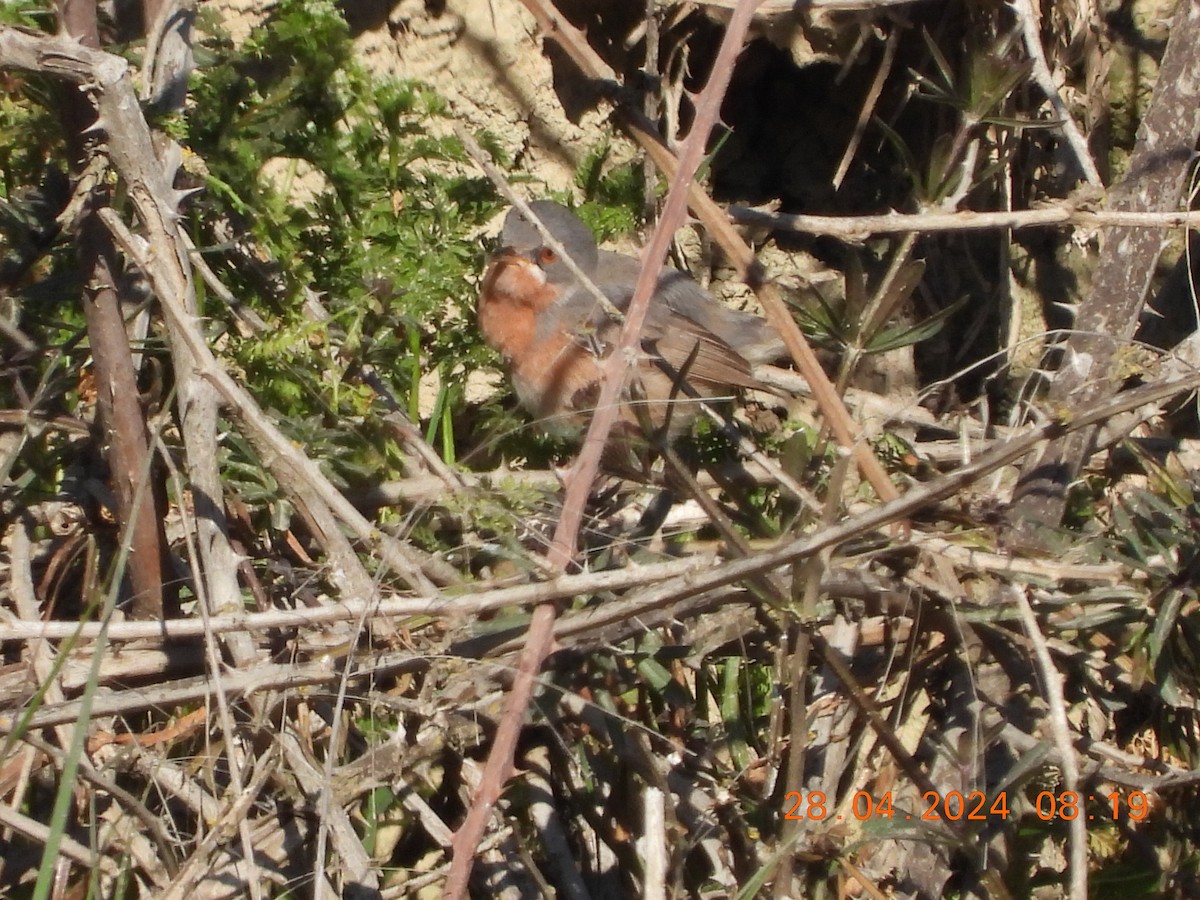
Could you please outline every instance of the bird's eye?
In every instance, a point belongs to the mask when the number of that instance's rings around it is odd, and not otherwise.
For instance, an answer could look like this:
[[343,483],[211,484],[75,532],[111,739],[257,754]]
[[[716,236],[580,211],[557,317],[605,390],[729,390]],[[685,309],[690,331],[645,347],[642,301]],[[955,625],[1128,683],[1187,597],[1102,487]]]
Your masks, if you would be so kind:
[[546,265],[552,264],[558,260],[558,255],[555,251],[548,247],[542,247],[539,253],[539,260],[541,264]]

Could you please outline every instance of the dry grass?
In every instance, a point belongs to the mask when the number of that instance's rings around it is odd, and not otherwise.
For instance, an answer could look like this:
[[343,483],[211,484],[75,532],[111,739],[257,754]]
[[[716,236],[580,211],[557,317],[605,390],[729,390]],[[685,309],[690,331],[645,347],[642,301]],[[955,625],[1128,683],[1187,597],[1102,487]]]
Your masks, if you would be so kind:
[[[126,618],[133,529],[97,512],[114,508],[102,477],[52,500],[6,507],[0,603],[0,892],[11,897],[433,897],[445,890],[455,854],[473,859],[472,896],[917,897],[1195,896],[1200,859],[1194,820],[1198,629],[1196,529],[1200,504],[1189,443],[1164,439],[1163,406],[1200,386],[1186,353],[1128,355],[1121,377],[1140,384],[1068,409],[1024,402],[1006,428],[972,408],[936,418],[911,398],[846,387],[873,337],[867,325],[918,298],[917,232],[946,228],[966,189],[948,173],[884,263],[833,378],[826,378],[774,289],[754,277],[753,254],[706,195],[689,202],[787,328],[799,370],[761,373],[793,394],[782,433],[729,425],[744,443],[699,448],[688,462],[658,446],[645,480],[532,470],[475,472],[449,462],[400,411],[383,417],[406,473],[351,503],[314,452],[290,439],[197,318],[195,278],[236,309],[234,294],[190,250],[176,211],[172,150],[160,156],[123,64],[70,40],[2,28],[0,64],[90,86],[108,139],[103,155],[127,190],[129,209],[95,212],[122,257],[157,297],[180,405],[146,421],[164,471],[138,472],[141,491],[165,484],[172,499],[164,532],[182,586],[180,616]],[[1073,485],[1066,523],[1017,548],[1007,513],[1020,462],[1049,441],[1092,434],[1095,452]],[[3,414],[5,470],[32,471],[33,437],[51,431],[82,443],[82,418],[46,416],[33,403]],[[230,433],[256,452],[270,496],[252,511],[228,486]],[[528,0],[581,68],[598,65],[591,48],[544,3]],[[1051,224],[1182,226],[1183,218],[1108,219],[1063,202]],[[978,115],[956,130],[946,166],[976,171]],[[352,343],[311,293],[308,308],[334,358]],[[690,177],[663,147],[648,151],[671,177],[679,207]],[[825,233],[851,234],[896,224],[848,216]],[[286,527],[261,527],[264,510],[283,504],[296,512]],[[247,333],[267,342],[274,323],[238,314]],[[479,846],[460,830],[473,810],[484,822]],[[496,744],[506,728],[513,734],[512,778]],[[549,638],[538,648],[526,638],[536,609]],[[1057,58],[1031,52],[1041,85]],[[510,690],[525,675],[532,680],[529,706]],[[389,399],[366,365],[354,377]],[[562,525],[572,489],[579,528]],[[1021,225],[1004,211],[986,227]],[[1087,153],[1074,124],[1069,152]]]

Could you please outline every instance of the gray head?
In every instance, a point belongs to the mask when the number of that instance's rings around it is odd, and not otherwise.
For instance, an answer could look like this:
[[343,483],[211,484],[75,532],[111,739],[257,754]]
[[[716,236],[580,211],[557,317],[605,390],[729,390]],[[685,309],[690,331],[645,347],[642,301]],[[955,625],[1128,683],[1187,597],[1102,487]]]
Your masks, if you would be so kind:
[[[571,256],[579,268],[590,275],[595,269],[599,258],[595,238],[590,229],[569,209],[553,201],[538,200],[530,203],[530,208]],[[569,269],[552,249],[545,246],[540,232],[514,207],[506,216],[501,236],[501,246],[533,260],[545,271],[548,281],[553,284],[567,284],[575,280]]]

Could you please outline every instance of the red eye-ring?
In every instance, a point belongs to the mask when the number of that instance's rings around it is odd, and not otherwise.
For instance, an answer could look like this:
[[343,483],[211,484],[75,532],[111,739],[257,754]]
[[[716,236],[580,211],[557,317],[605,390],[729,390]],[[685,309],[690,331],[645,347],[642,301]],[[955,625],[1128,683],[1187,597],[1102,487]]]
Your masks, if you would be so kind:
[[551,264],[557,261],[558,257],[557,253],[548,247],[541,247],[539,254],[539,261],[545,265]]

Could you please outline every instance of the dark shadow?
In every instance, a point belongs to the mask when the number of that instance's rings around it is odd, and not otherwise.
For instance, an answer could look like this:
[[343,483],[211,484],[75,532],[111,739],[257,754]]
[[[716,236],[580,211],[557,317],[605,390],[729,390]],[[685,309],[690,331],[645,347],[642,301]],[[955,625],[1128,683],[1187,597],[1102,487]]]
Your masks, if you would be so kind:
[[388,26],[390,12],[399,0],[340,0],[338,6],[350,30],[352,36],[356,37],[365,32],[378,30]]

